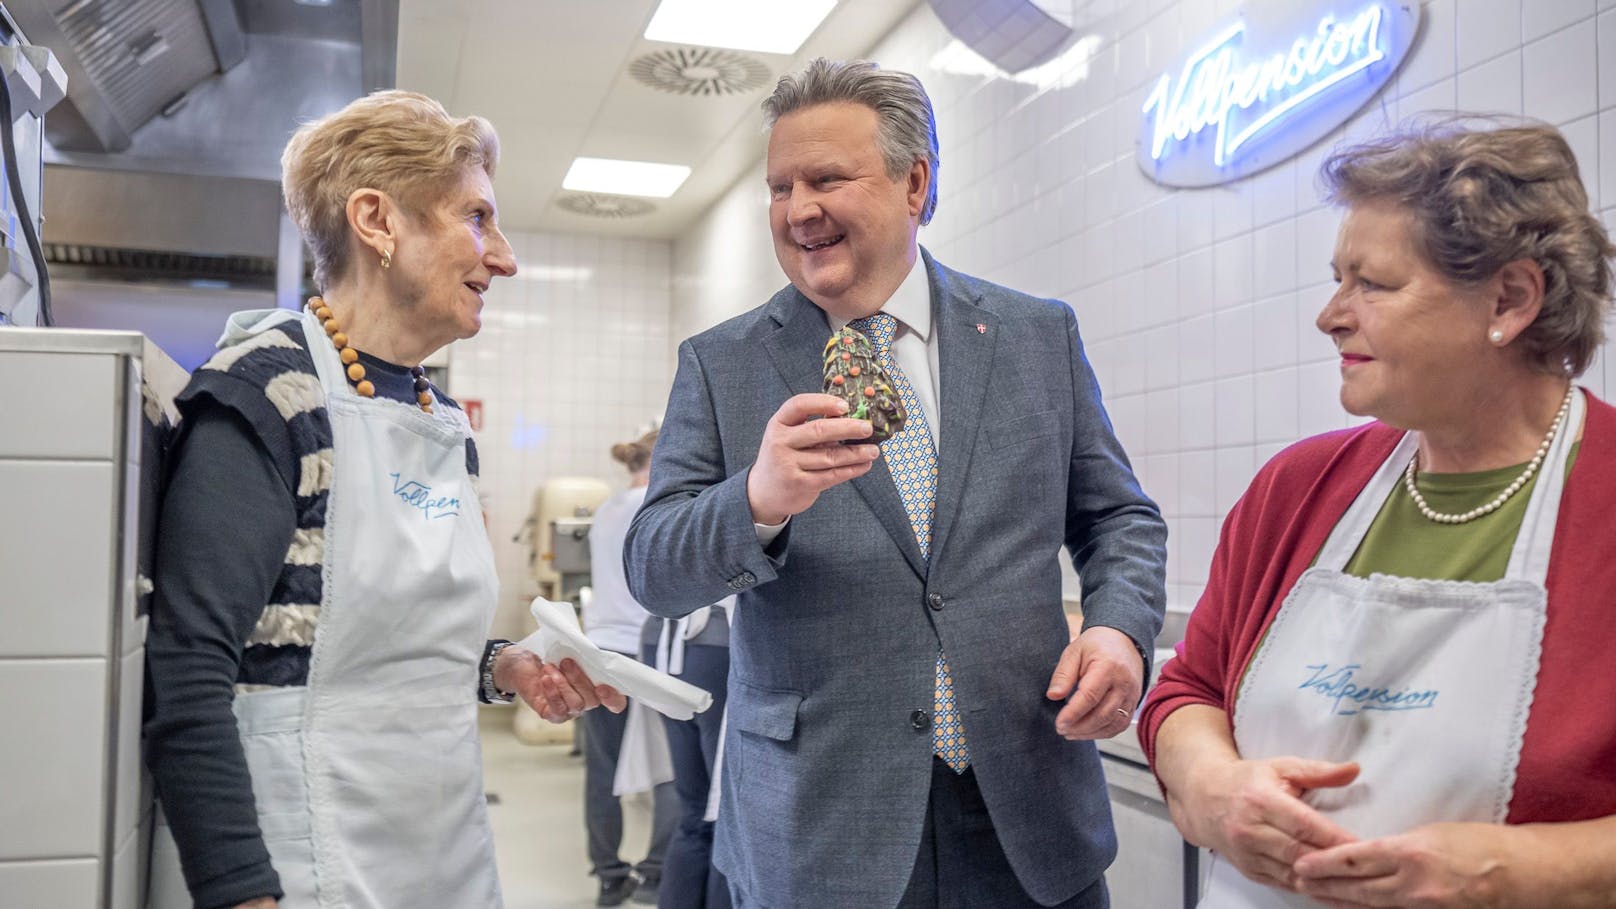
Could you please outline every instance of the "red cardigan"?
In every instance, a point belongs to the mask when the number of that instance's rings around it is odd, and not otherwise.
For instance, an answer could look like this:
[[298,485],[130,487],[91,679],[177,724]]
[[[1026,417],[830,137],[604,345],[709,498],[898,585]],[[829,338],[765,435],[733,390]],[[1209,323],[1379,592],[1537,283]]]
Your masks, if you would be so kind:
[[[1616,654],[1616,409],[1588,394],[1583,440],[1562,497],[1547,576],[1548,610],[1537,683],[1525,733],[1508,823],[1585,820],[1616,814],[1616,668],[1604,661]],[[1402,432],[1377,423],[1314,437],[1286,449],[1265,465],[1225,521],[1205,591],[1191,617],[1177,657],[1166,663],[1139,716],[1139,735],[1146,753],[1154,765],[1156,736],[1165,717],[1182,706],[1205,704],[1232,713],[1237,683],[1290,588],[1316,557],[1331,530],[1401,438]]]

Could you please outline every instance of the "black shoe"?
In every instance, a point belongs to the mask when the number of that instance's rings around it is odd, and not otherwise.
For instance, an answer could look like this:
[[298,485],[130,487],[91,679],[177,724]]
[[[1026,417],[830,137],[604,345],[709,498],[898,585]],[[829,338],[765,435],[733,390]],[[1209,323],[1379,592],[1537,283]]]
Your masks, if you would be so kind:
[[660,878],[648,876],[639,880],[632,895],[633,902],[641,904],[655,906],[658,902]]
[[618,906],[626,901],[634,893],[639,882],[635,876],[631,874],[619,877],[603,878],[600,882],[600,891],[595,905],[602,907]]

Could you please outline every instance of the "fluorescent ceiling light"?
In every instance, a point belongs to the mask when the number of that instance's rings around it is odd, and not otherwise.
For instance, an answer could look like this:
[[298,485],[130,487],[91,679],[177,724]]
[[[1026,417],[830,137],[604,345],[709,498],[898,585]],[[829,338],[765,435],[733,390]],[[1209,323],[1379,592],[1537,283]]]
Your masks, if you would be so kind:
[[836,5],[836,0],[662,0],[643,36],[649,40],[681,44],[690,44],[786,55],[794,54]]
[[691,173],[690,167],[679,165],[583,157],[574,160],[563,182],[563,187],[567,190],[663,198],[671,196]]

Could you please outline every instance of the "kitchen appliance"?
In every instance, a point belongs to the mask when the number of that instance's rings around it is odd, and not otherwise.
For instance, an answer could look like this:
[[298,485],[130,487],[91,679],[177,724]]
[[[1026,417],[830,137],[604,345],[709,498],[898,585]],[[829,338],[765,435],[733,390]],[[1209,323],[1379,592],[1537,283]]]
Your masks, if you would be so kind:
[[39,240],[44,114],[65,97],[67,76],[50,50],[30,45],[4,6],[0,4],[0,141],[5,155],[0,162],[5,178],[0,180],[0,323],[21,325],[50,324],[49,289],[42,248]]

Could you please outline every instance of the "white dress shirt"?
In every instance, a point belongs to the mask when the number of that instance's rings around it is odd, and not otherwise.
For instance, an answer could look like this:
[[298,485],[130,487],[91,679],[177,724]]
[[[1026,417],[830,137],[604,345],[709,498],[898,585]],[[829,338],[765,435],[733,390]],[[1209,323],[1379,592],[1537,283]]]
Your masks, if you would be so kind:
[[[935,450],[940,452],[940,376],[937,334],[934,330],[932,304],[928,276],[918,252],[907,276],[880,310],[894,317],[898,324],[891,345],[892,357],[911,385],[920,409],[924,414]],[[766,546],[774,540],[789,520],[776,525],[755,524],[760,542]],[[848,321],[826,315],[834,332],[845,327]]]

